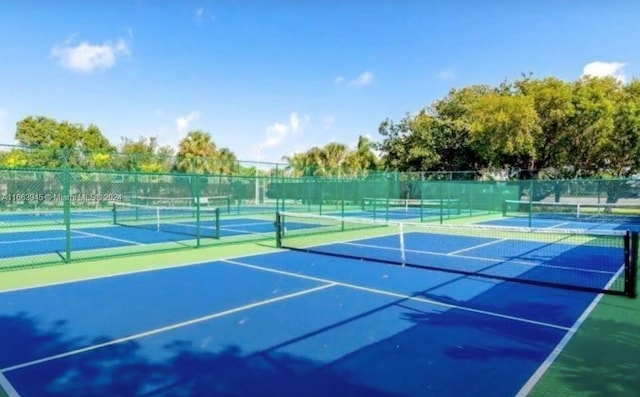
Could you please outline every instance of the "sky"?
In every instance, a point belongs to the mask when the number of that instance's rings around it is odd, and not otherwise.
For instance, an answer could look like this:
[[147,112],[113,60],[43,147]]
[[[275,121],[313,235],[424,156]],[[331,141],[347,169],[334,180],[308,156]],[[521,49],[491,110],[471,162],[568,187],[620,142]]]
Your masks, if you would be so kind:
[[611,75],[626,82],[640,75],[639,19],[640,2],[633,0],[482,0],[394,0],[211,0],[123,0],[63,1],[0,0],[0,143],[13,144],[17,121],[29,116],[46,116],[75,123],[97,125],[114,146],[122,144],[122,138],[156,137],[160,144],[176,146],[189,130],[209,131],[216,146],[230,148],[241,160],[282,162],[282,157],[334,141],[354,146],[360,134],[379,141],[378,126],[387,118],[397,121],[426,107],[453,89],[475,84],[494,84],[519,78],[524,73],[541,78],[552,76],[572,82],[585,74],[598,76]]

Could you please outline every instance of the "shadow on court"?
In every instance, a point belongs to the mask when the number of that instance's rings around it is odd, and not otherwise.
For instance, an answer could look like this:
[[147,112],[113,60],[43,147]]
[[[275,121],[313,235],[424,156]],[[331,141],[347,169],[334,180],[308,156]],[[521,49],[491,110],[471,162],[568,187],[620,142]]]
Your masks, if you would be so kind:
[[[264,353],[249,354],[236,346],[229,346],[219,353],[206,352],[191,342],[176,340],[163,347],[170,358],[156,362],[141,352],[138,342],[131,341],[98,349],[91,353],[57,359],[38,365],[5,373],[22,396],[229,396],[322,396],[333,395],[399,397],[403,395],[380,390],[361,384],[349,372],[337,370],[313,372],[318,363],[288,354]],[[35,319],[23,314],[18,316],[0,317],[0,336],[11,339],[10,351],[0,351],[0,356],[17,355],[25,357],[43,357],[54,351],[69,351],[85,346],[87,341],[65,340],[62,330],[41,328]],[[99,338],[91,343],[105,342]],[[65,326],[63,320],[57,326]]]

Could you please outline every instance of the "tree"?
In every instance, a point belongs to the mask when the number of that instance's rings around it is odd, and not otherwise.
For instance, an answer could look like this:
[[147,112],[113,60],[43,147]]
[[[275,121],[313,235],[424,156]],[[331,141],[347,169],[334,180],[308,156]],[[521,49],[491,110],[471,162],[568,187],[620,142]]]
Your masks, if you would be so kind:
[[238,172],[238,161],[236,156],[230,149],[226,148],[222,148],[216,153],[217,161],[217,166],[215,170],[216,173],[224,175],[230,175]]
[[374,152],[374,145],[369,138],[360,135],[357,142],[356,149],[348,152],[344,160],[345,166],[345,171],[349,174],[361,175],[371,170],[376,170],[378,167],[378,158]]
[[59,122],[51,118],[40,116],[29,116],[18,122],[15,137],[20,144],[29,148],[28,155],[28,167],[45,167],[56,168],[64,165],[71,168],[96,168],[97,164],[93,161],[98,160],[101,165],[105,163],[103,158],[93,156],[93,152],[104,154],[112,153],[116,150],[103,135],[98,127],[92,124],[85,128],[82,124],[74,124],[67,121]]
[[283,156],[281,159],[287,163],[285,170],[287,172],[293,177],[309,176],[311,173],[310,171],[312,166],[311,162],[311,158],[308,153],[295,153],[289,156]]
[[531,99],[525,96],[497,93],[487,93],[479,98],[472,107],[471,114],[471,127],[469,137],[469,144],[481,159],[484,166],[489,168],[502,170],[512,168],[518,168],[531,169],[536,157],[534,137],[538,129],[538,118]]
[[534,131],[534,149],[536,156],[530,168],[545,171],[547,176],[551,171],[551,176],[562,175],[564,170],[556,168],[563,163],[563,151],[560,142],[564,133],[568,130],[574,111],[572,100],[572,88],[570,84],[555,78],[547,78],[539,80],[526,77],[515,82],[514,85],[516,92],[532,99],[534,109],[537,114],[539,128]]
[[177,156],[177,170],[189,173],[214,173],[216,147],[211,138],[210,134],[200,130],[190,132],[180,141]]
[[382,164],[384,168],[389,169],[403,171],[410,168],[408,151],[410,147],[407,141],[412,132],[411,127],[411,117],[407,114],[397,125],[390,119],[383,120],[378,129],[378,133],[383,136],[383,140],[377,145],[377,149],[383,153],[382,160]]
[[620,83],[612,78],[583,78],[572,85],[572,102],[574,110],[571,116],[567,127],[558,144],[562,151],[558,161],[570,169],[575,177],[595,176],[609,167],[616,153],[611,151],[612,147],[610,143],[614,136],[614,124],[615,107],[622,90]]
[[118,169],[129,171],[140,171],[149,173],[168,172],[173,168],[173,158],[172,160],[173,149],[167,146],[159,147],[156,137],[149,137],[141,136],[136,140],[129,138],[123,137],[120,152],[119,161],[117,165]]
[[223,148],[218,150],[210,134],[204,131],[198,130],[189,132],[179,143],[177,158],[177,169],[182,172],[193,173],[226,174],[231,174],[240,172],[236,155],[229,148]]

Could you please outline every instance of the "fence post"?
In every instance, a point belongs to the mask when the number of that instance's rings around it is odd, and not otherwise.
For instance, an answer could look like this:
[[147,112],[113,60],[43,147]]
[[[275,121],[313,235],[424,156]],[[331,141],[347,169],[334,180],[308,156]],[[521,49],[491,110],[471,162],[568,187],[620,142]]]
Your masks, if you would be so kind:
[[[638,256],[639,233],[635,231],[630,233],[630,244],[624,244],[629,246],[629,254],[627,258],[625,258],[625,267],[624,271],[625,275],[624,280],[625,281],[624,292],[626,296],[633,298],[637,298],[637,288]],[[629,239],[629,234],[627,234],[626,238]]]
[[63,210],[63,216],[65,228],[65,262],[70,263],[72,258],[71,257],[72,244],[71,239],[71,202],[70,173],[66,159],[66,155],[64,155],[64,161],[62,169],[62,188]]

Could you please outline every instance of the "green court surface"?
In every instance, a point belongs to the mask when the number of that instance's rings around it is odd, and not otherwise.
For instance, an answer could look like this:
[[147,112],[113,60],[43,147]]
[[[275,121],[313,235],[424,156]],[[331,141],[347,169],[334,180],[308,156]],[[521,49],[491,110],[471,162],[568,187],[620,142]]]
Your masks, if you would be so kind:
[[[594,309],[574,334],[567,337],[566,345],[545,371],[538,371],[539,378],[530,393],[532,397],[553,396],[630,396],[633,390],[640,390],[640,359],[640,305],[637,299],[604,295]],[[260,244],[250,243],[235,246],[217,247],[157,254],[141,255],[130,261],[115,259],[79,262],[70,264],[3,272],[0,278],[0,291],[23,287],[96,277],[107,275],[210,261],[216,259],[237,257],[271,251],[275,249],[272,242],[265,242]],[[8,396],[3,390],[0,396]]]
[[535,386],[530,395],[534,397],[561,396],[582,396],[586,397],[599,396],[633,396],[640,388],[640,306],[638,299],[604,296],[551,366]]

